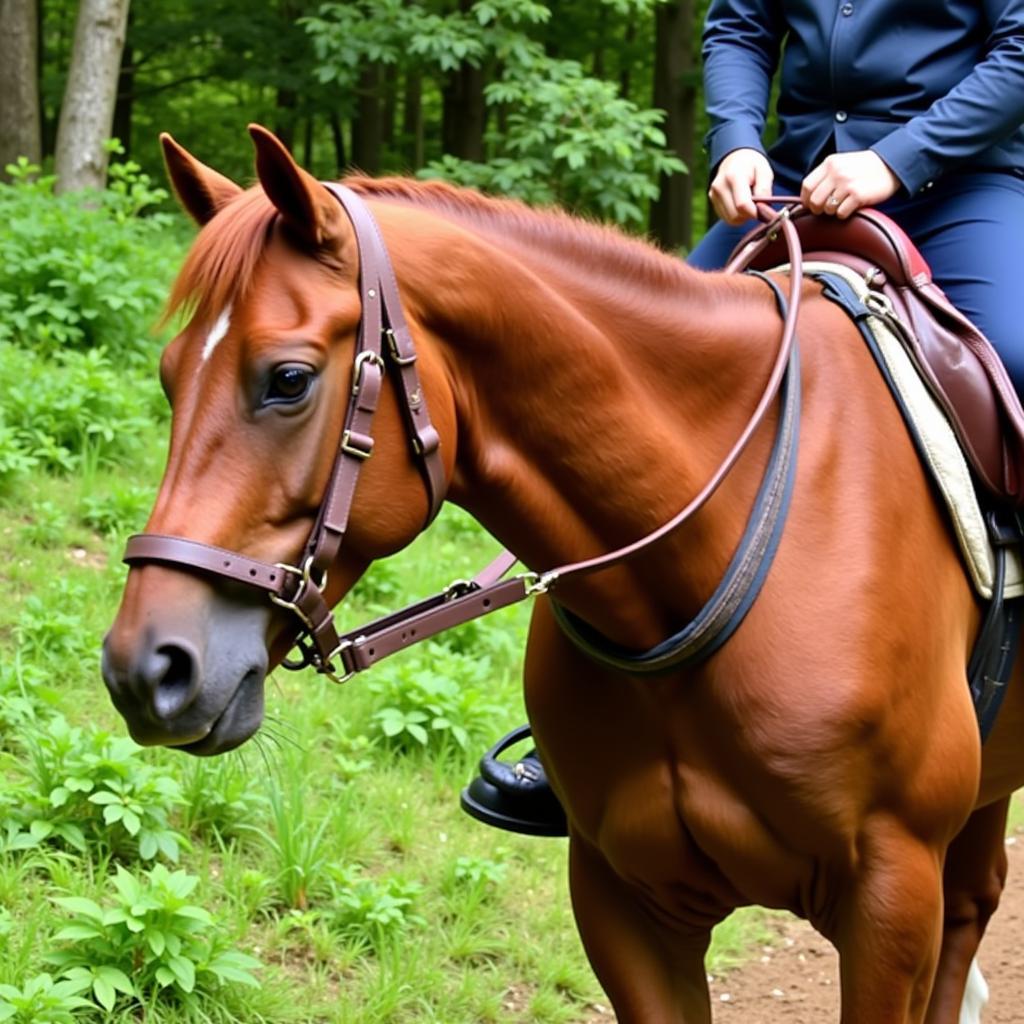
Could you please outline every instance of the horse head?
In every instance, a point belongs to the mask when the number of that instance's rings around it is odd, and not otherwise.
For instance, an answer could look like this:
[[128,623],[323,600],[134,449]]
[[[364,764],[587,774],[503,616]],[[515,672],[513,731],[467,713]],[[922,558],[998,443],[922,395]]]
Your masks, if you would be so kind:
[[[159,373],[173,412],[168,463],[145,534],[174,537],[238,553],[266,564],[301,564],[333,473],[358,363],[354,358],[362,312],[359,247],[351,221],[334,195],[296,164],[283,145],[265,129],[251,125],[259,183],[247,191],[195,159],[168,135],[161,136],[166,163],[178,200],[202,228],[172,293],[168,311],[188,310],[187,324],[163,352]],[[215,754],[239,745],[259,728],[266,672],[285,657],[299,630],[296,619],[261,593],[231,579],[156,559],[132,564],[119,611],[103,645],[103,675],[112,698],[138,743],[171,745],[198,754]],[[432,504],[411,452],[395,389],[383,385],[373,423],[374,455],[360,472],[342,544],[320,568],[324,602],[339,601],[373,559],[400,549],[421,530]],[[422,351],[418,371],[435,409],[449,409],[441,366]]]

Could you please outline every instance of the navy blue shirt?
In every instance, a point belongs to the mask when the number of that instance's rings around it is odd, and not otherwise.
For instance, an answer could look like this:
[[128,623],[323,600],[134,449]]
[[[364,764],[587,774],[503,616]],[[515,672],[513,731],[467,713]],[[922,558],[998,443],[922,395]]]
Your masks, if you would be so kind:
[[952,168],[1024,170],[1024,0],[711,0],[703,42],[706,101],[712,125],[706,139],[712,168],[733,149],[750,147],[761,151],[772,78],[782,52],[778,139],[769,154],[777,172],[798,183],[825,151],[875,150],[912,195]]

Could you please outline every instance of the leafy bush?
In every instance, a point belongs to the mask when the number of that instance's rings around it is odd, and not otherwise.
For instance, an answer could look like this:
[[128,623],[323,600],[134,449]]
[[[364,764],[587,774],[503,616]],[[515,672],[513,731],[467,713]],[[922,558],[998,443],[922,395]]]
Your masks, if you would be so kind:
[[154,343],[147,331],[162,303],[181,251],[168,235],[168,215],[137,216],[165,198],[168,193],[153,186],[134,163],[111,167],[111,187],[92,202],[77,194],[54,195],[52,176],[37,176],[40,169],[23,161],[7,168],[15,177],[13,185],[0,184],[0,220],[5,225],[0,237],[0,341],[10,341],[38,355],[51,355],[68,348],[83,350],[101,345],[121,359],[136,360],[152,351]]
[[176,862],[185,839],[169,825],[169,814],[182,800],[178,782],[138,758],[139,748],[131,740],[96,730],[87,731],[71,726],[59,714],[40,727],[28,731],[19,741],[25,753],[11,766],[24,777],[13,789],[21,805],[9,812],[7,824],[7,849],[27,849],[55,839],[81,852],[90,845],[123,855],[134,852],[145,861],[162,855]]
[[[165,404],[154,374],[126,376],[123,368],[116,368],[104,349],[58,352],[49,360],[11,344],[0,342],[0,392],[5,396],[0,412],[0,483],[36,466],[64,472],[80,467],[87,456],[103,462],[137,450],[149,424],[166,416]],[[4,294],[0,290],[0,311]],[[3,331],[0,312],[0,337]]]
[[82,502],[81,519],[85,524],[106,535],[113,536],[141,529],[148,516],[154,500],[154,491],[150,488],[127,484],[123,486],[113,486],[106,492],[84,496]]
[[483,738],[492,730],[494,717],[502,713],[501,707],[487,696],[483,688],[488,682],[492,670],[489,658],[465,655],[439,643],[427,643],[414,653],[378,668],[370,689],[381,696],[382,706],[373,714],[373,722],[386,741],[400,748],[430,747],[436,749],[455,744],[458,748],[467,749],[471,738]]
[[181,870],[171,872],[158,863],[140,879],[119,866],[111,882],[115,891],[112,905],[105,907],[83,897],[56,898],[55,904],[72,913],[73,919],[54,938],[74,944],[45,958],[71,982],[90,990],[99,1004],[110,1012],[121,995],[146,1003],[164,989],[186,1003],[215,992],[226,982],[260,987],[252,971],[260,966],[257,959],[232,948],[204,909],[187,901],[200,879]]
[[81,1018],[77,1010],[92,1007],[91,1003],[80,995],[89,985],[78,979],[66,979],[55,982],[50,974],[42,973],[31,978],[21,987],[10,985],[0,985],[0,1020],[16,1024],[69,1024]]

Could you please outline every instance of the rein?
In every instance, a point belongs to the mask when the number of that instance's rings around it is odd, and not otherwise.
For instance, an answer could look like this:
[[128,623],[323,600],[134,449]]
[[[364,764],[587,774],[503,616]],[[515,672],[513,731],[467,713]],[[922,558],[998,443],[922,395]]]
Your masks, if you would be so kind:
[[[292,670],[310,667],[339,684],[387,656],[449,628],[550,590],[563,580],[591,575],[642,552],[689,521],[710,499],[739,459],[776,397],[789,368],[786,409],[800,389],[795,342],[802,278],[801,245],[790,219],[795,205],[771,215],[766,208],[780,199],[757,200],[767,222],[726,270],[739,271],[782,233],[789,250],[790,272],[788,306],[769,280],[785,310],[782,338],[765,390],[738,440],[702,490],[674,518],[635,542],[599,556],[538,573],[528,572],[504,579],[517,559],[507,550],[470,580],[457,580],[440,592],[340,636],[324,594],[328,572],[344,539],[360,469],[373,452],[372,426],[386,367],[393,374],[409,442],[425,483],[429,504],[426,526],[440,510],[446,488],[439,436],[430,418],[416,366],[416,351],[402,309],[395,275],[378,227],[363,198],[341,184],[323,183],[343,207],[355,230],[360,260],[359,284],[362,306],[349,398],[341,438],[325,496],[298,565],[270,563],[182,537],[143,533],[129,537],[123,560],[131,566],[155,562],[228,579],[264,590],[271,601],[299,618],[298,657],[282,664]],[[779,496],[792,489],[793,452],[778,457],[784,433],[795,442],[794,414],[783,411],[773,453],[750,525],[723,581],[705,608],[680,637],[700,625],[700,653],[711,654],[738,625],[763,579],[781,529]],[[726,633],[708,636],[709,623],[722,623]],[[575,643],[573,619],[561,621]],[[746,543],[753,535],[756,566]],[[635,671],[635,658],[617,666]],[[593,639],[586,639],[584,649],[593,654]]]

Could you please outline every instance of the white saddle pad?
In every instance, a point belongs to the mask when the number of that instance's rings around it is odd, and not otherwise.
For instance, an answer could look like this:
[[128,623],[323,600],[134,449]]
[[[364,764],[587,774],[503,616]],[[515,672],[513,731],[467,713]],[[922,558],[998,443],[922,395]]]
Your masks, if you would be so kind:
[[[994,576],[994,557],[969,468],[946,416],[921,379],[912,361],[897,337],[880,317],[870,316],[868,321],[890,375],[901,395],[922,441],[925,458],[946,504],[971,582],[982,599],[991,599]],[[804,264],[805,273],[827,272],[841,276],[862,299],[869,291],[863,277],[843,265],[812,261]],[[1018,597],[1024,594],[1024,573],[1018,551],[1008,552],[1005,597]]]

